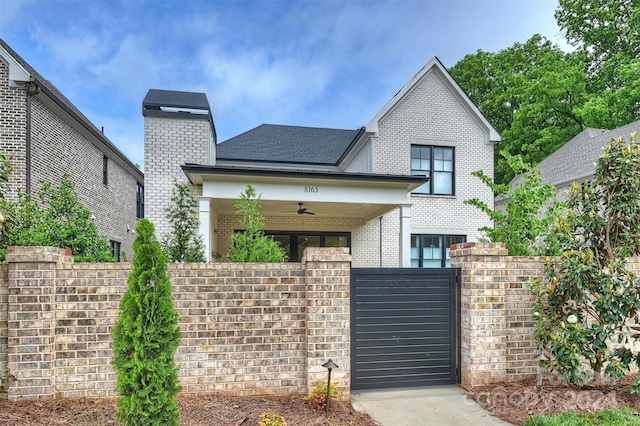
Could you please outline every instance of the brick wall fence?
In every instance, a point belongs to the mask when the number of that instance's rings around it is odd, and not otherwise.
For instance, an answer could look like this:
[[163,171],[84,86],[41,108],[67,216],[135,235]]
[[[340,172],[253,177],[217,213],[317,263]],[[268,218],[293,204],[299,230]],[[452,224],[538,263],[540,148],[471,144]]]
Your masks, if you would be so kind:
[[[183,391],[189,393],[225,391],[236,394],[250,394],[307,392],[312,383],[326,380],[326,370],[320,366],[331,357],[340,367],[332,374],[347,391],[350,385],[350,318],[349,303],[350,257],[343,248],[309,248],[302,263],[262,264],[211,263],[207,264],[169,264],[169,271],[174,291],[174,301],[179,313],[182,341],[176,355]],[[61,249],[16,247],[7,255],[8,265],[0,265],[0,377],[5,375],[7,364],[17,379],[8,390],[9,399],[115,396],[115,374],[111,366],[111,331],[118,313],[118,303],[126,287],[131,268],[129,263],[101,264],[74,263],[68,253]],[[508,256],[504,244],[462,243],[451,248],[452,266],[461,268],[461,358],[462,386],[468,389],[492,382],[530,377],[537,373],[536,351],[531,314],[531,295],[525,283],[529,278],[542,277],[542,258]],[[631,270],[640,271],[640,259],[635,258],[630,261]]]
[[[451,247],[451,266],[461,268],[461,330],[462,386],[468,389],[481,385],[499,381],[515,381],[537,374],[537,362],[533,359],[538,353],[533,335],[534,329],[531,313],[531,293],[525,281],[535,277],[544,277],[543,268],[544,263],[541,257],[507,256],[506,246],[502,243],[462,243]],[[631,258],[628,265],[635,272],[640,272],[640,258]]]
[[[173,287],[174,302],[179,313],[182,338],[176,357],[184,393],[225,391],[241,395],[251,394],[307,392],[313,382],[326,380],[326,370],[320,366],[331,357],[340,367],[332,374],[342,387],[350,387],[350,319],[349,306],[350,254],[343,248],[308,248],[303,263],[262,264],[209,263],[205,264],[169,264],[169,273]],[[7,364],[16,379],[8,389],[8,397],[13,400],[61,397],[94,397],[115,396],[115,374],[111,366],[112,344],[111,332],[118,314],[118,306],[132,268],[130,263],[98,264],[74,263],[67,250],[47,247],[11,247],[7,256],[8,265],[0,266],[0,376],[6,374]]]

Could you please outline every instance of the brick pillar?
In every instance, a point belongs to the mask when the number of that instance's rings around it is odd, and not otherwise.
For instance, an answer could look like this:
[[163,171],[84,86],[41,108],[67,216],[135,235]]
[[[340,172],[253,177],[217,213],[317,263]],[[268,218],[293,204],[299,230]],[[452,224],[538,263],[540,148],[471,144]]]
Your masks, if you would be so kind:
[[337,380],[341,389],[350,390],[350,267],[351,257],[347,248],[306,248],[302,262],[306,264],[307,309],[307,389],[310,391],[314,382],[327,382],[327,370],[321,366],[330,359],[340,367],[332,371],[332,383]]
[[57,269],[64,262],[72,262],[70,250],[47,247],[9,247],[6,258],[8,265],[8,364],[16,380],[7,391],[11,400],[26,399],[53,398],[55,394],[55,294]]
[[506,334],[507,321],[506,308],[506,275],[507,271],[506,264],[507,249],[504,243],[463,243],[451,246],[451,266],[461,268],[461,376],[462,386],[467,389],[484,384],[505,380],[507,367]]

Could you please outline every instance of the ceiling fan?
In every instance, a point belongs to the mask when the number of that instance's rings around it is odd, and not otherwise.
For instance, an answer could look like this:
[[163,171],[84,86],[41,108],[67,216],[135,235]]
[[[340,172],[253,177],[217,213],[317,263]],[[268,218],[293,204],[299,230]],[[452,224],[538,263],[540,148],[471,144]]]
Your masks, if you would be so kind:
[[302,215],[306,214],[310,215],[314,215],[317,213],[311,212],[305,207],[303,207],[303,202],[298,202],[298,206],[299,206],[297,210],[283,211],[280,213],[297,213],[298,215]]
[[299,207],[297,211],[297,214],[302,215],[304,214],[315,215],[315,213],[308,211],[309,210],[305,207],[303,207],[303,202],[300,202],[298,203]]

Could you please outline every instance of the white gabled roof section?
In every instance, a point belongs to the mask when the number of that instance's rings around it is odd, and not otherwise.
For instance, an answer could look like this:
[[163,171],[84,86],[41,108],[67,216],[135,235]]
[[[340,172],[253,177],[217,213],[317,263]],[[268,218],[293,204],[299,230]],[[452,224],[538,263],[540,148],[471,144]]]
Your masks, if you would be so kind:
[[479,124],[486,129],[489,136],[489,141],[494,142],[498,142],[503,139],[498,132],[489,122],[449,73],[437,57],[433,57],[388,103],[372,118],[366,126],[366,133],[378,133],[378,122],[397,105],[396,104],[428,73],[435,71],[447,85],[454,95],[457,96],[461,103],[474,117]]
[[6,63],[9,69],[9,82],[10,86],[15,87],[23,87],[25,82],[29,82],[31,77],[30,73],[21,66],[1,45],[0,48],[0,57],[2,61]]

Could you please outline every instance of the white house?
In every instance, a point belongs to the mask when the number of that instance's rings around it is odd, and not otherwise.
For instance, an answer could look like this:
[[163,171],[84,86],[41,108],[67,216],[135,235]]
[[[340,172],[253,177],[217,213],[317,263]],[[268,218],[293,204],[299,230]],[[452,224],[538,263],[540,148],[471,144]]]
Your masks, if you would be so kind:
[[349,130],[273,125],[262,125],[219,144],[206,94],[156,90],[150,90],[142,103],[145,122],[145,175],[146,217],[156,224],[158,235],[168,231],[165,209],[169,205],[173,179],[192,184],[199,200],[200,227],[210,260],[223,259],[228,252],[231,234],[241,228],[233,204],[247,184],[252,184],[261,196],[266,233],[274,236],[289,252],[289,261],[299,261],[303,249],[309,246],[350,246],[353,267],[447,267],[449,244],[480,238],[479,227],[492,225],[476,208],[464,204],[464,200],[476,197],[493,206],[493,193],[470,173],[483,169],[487,175],[493,175],[493,149],[500,136],[453,79],[438,59],[433,57],[363,128]]

